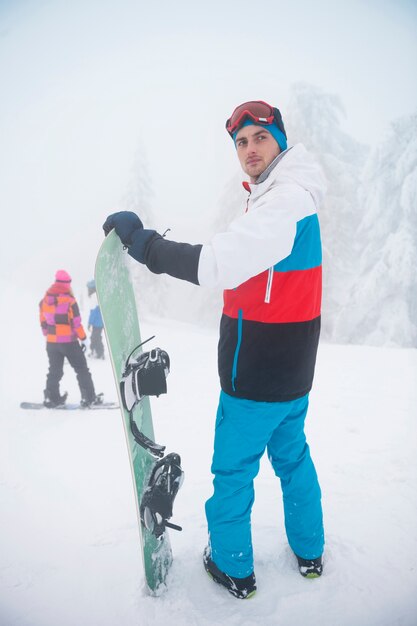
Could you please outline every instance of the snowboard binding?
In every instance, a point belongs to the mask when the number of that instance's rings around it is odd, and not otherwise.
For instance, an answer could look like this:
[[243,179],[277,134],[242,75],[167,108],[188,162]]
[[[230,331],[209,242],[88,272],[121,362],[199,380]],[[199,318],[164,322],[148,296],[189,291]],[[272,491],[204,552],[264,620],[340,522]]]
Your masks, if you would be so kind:
[[129,415],[130,428],[135,441],[145,449],[155,456],[160,458],[164,456],[165,447],[154,442],[140,431],[133,417],[133,410],[145,396],[157,396],[167,392],[166,378],[169,372],[170,362],[168,354],[159,348],[146,352],[141,353],[137,359],[133,356],[135,352],[154,337],[154,335],[134,348],[127,358],[120,383],[120,391],[123,406]]
[[173,503],[179,489],[183,482],[184,474],[180,466],[181,460],[179,455],[175,453],[171,453],[166,456],[155,463],[150,476],[147,487],[143,495],[140,507],[140,515],[142,524],[158,539],[162,536],[166,528],[170,528],[176,530],[181,531],[183,528],[168,521],[171,517],[173,512]]
[[127,359],[120,384],[120,389],[124,408],[130,413],[145,395],[150,396],[158,396],[167,392],[167,388],[166,379],[170,370],[170,360],[166,351],[156,348],[148,352],[142,352],[137,358],[133,356],[135,352],[154,337],[152,337],[137,346],[130,354]]
[[136,347],[128,356],[120,383],[120,389],[123,406],[129,415],[130,428],[135,441],[155,457],[160,459],[153,466],[147,485],[140,504],[140,516],[142,524],[157,538],[161,538],[167,527],[181,532],[182,528],[168,521],[172,515],[174,500],[183,481],[184,474],[180,466],[181,460],[179,454],[173,453],[164,456],[165,446],[159,445],[140,431],[133,417],[133,410],[145,396],[157,396],[167,392],[166,379],[170,369],[170,360],[166,351],[157,348],[147,352],[142,352],[138,357],[134,357],[135,352],[154,337],[153,336]]

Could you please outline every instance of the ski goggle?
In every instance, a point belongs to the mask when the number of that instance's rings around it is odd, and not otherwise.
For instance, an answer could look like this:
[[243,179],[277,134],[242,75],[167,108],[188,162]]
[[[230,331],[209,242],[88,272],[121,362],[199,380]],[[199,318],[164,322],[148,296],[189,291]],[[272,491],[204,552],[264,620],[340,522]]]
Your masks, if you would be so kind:
[[279,129],[285,134],[281,115],[278,109],[272,107],[264,101],[249,101],[238,106],[233,112],[231,116],[226,122],[226,129],[230,136],[233,137],[233,135],[241,126],[245,119],[251,119],[255,124],[267,125],[271,124],[275,121]]

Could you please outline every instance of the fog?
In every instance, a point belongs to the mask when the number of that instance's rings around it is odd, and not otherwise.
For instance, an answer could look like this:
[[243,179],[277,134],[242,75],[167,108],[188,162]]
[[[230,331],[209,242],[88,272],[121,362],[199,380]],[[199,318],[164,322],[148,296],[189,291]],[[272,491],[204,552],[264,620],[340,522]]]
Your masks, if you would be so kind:
[[118,208],[132,177],[133,161],[138,150],[146,157],[153,196],[152,204],[161,221],[155,227],[172,229],[172,238],[204,241],[206,226],[214,215],[226,184],[238,168],[233,145],[223,127],[234,106],[248,99],[266,99],[281,109],[285,121],[290,84],[304,80],[339,96],[346,108],[345,129],[359,141],[373,145],[381,136],[390,120],[414,111],[417,97],[415,76],[417,12],[415,2],[373,1],[266,1],[261,6],[244,1],[195,3],[185,1],[149,3],[144,2],[29,0],[17,3],[3,0],[0,5],[0,70],[2,90],[0,101],[0,198],[4,235],[1,249],[2,277],[38,291],[47,287],[57,268],[67,268],[80,283],[91,277],[95,255],[102,237],[101,225],[108,213]]

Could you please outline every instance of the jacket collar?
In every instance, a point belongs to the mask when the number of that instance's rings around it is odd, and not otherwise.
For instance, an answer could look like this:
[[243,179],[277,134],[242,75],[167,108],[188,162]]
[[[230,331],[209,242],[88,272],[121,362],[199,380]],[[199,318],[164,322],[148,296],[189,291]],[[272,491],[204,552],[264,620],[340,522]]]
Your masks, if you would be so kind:
[[293,148],[291,147],[286,150],[280,153],[258,177],[255,182],[251,182],[245,181],[242,183],[245,190],[252,194],[252,196],[258,196],[265,192],[268,187],[274,182],[275,177],[270,175],[281,161],[290,151]]
[[305,148],[303,144],[299,143],[279,154],[257,179],[255,183],[244,183],[245,189],[251,193],[250,198],[251,202],[257,199],[265,193],[272,187],[276,185],[289,183],[298,185],[310,193],[317,207],[321,206],[326,189],[326,180],[319,164],[313,156]]
[[292,149],[288,148],[287,150],[280,152],[264,171],[259,175],[254,184],[258,185],[259,184],[264,182],[272,171],[286,154]]

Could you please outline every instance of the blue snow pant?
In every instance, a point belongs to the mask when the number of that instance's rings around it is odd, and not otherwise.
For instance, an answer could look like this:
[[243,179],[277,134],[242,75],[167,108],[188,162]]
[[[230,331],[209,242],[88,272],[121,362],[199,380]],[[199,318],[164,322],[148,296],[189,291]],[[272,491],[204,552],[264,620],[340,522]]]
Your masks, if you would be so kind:
[[304,423],[308,406],[308,395],[290,402],[258,402],[233,397],[221,392],[216,421],[214,452],[212,466],[214,494],[206,503],[206,510],[212,559],[220,570],[234,577],[243,578],[251,574],[254,568],[250,518],[254,497],[253,481],[259,470],[260,460],[266,447],[269,459],[276,475],[280,478],[283,498],[286,533],[290,546],[296,555],[308,559],[316,558],[322,554],[324,546],[324,535],[321,502],[321,491],[304,432]]

